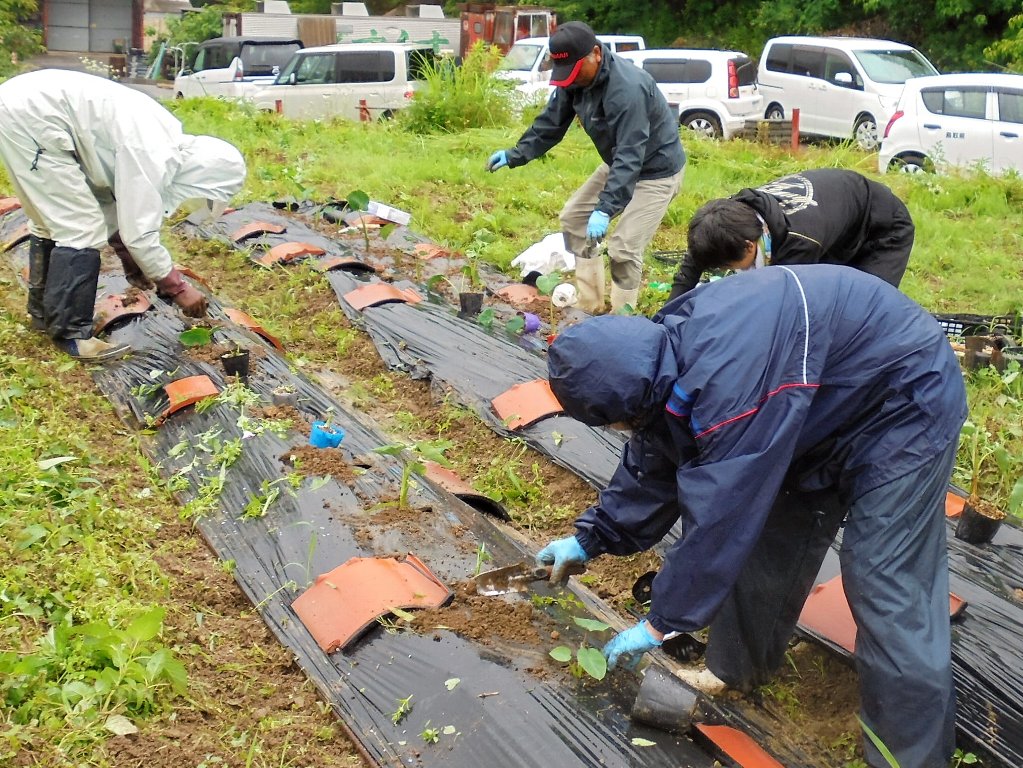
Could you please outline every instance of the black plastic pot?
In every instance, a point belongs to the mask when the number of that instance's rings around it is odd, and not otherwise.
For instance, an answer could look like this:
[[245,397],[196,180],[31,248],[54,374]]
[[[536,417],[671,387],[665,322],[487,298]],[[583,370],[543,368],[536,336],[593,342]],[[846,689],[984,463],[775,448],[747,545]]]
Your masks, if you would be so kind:
[[220,357],[221,362],[228,377],[237,376],[243,384],[248,384],[249,368],[249,350],[240,350],[240,351],[224,353]]
[[460,308],[459,317],[474,317],[481,313],[484,295],[483,293],[460,293],[459,297]]
[[1002,518],[996,519],[985,516],[978,512],[971,504],[967,503],[964,507],[957,524],[954,537],[972,544],[986,544],[992,540],[1002,523]]

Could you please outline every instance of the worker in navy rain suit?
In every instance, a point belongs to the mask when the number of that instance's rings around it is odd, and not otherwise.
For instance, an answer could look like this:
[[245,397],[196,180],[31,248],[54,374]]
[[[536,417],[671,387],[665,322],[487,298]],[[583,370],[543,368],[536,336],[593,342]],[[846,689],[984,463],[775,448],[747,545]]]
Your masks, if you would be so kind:
[[[550,387],[568,414],[590,425],[629,423],[634,430],[615,473],[596,504],[577,518],[575,536],[554,541],[538,553],[538,561],[553,564],[552,581],[561,578],[564,567],[604,554],[626,555],[652,548],[679,522],[682,532],[668,550],[656,579],[648,619],[613,638],[603,650],[612,668],[621,658],[636,662],[670,633],[711,628],[705,660],[711,677],[743,691],[765,682],[782,661],[802,607],[829,546],[845,520],[840,557],[845,591],[858,629],[855,652],[860,683],[862,718],[906,768],[945,768],[954,748],[954,691],[951,673],[947,559],[943,504],[966,411],[964,385],[956,358],[935,320],[887,283],[855,270],[829,265],[757,269],[700,287],[667,306],[656,318],[609,316],[591,319],[564,331],[549,349]],[[870,766],[888,768],[881,754],[869,742],[864,745]]]
[[744,189],[729,198],[711,200],[696,211],[688,227],[688,250],[674,277],[669,302],[693,288],[706,270],[721,269],[743,270],[754,266],[821,263],[846,265],[874,275],[897,287],[906,269],[914,240],[915,228],[907,207],[888,187],[849,170],[825,168],[805,171],[777,179],[756,189]]

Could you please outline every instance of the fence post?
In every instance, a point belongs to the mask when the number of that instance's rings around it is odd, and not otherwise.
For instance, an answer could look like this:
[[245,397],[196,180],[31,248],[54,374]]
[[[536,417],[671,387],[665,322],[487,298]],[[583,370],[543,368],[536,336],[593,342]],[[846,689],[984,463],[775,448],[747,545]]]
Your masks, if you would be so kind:
[[370,112],[367,103],[366,99],[359,99],[359,115],[360,121],[370,121],[371,119]]
[[799,128],[800,108],[793,108],[792,110],[791,149],[794,151],[798,150],[799,146]]

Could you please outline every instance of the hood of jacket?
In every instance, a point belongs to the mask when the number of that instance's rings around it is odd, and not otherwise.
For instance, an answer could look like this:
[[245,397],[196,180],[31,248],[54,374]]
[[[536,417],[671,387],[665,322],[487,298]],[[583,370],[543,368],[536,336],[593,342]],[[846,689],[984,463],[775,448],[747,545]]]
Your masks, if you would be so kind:
[[550,387],[568,415],[590,426],[606,425],[618,422],[643,423],[663,407],[678,376],[678,364],[670,343],[668,329],[644,317],[600,316],[571,327],[559,335],[549,350],[548,359]]
[[215,137],[198,135],[182,135],[178,148],[180,164],[164,194],[164,202],[167,215],[174,212],[185,200],[198,198],[223,202],[229,201],[242,187],[246,174],[245,161],[239,150],[231,144]]

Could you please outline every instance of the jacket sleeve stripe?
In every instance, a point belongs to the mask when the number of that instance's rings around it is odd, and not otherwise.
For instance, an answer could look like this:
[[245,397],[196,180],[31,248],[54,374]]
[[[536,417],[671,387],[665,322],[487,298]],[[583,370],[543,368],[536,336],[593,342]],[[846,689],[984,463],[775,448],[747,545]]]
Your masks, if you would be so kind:
[[758,406],[752,408],[745,412],[725,420],[695,434],[695,438],[700,438],[723,427],[753,415],[758,412],[766,401],[777,394],[789,389],[798,388],[816,389],[821,385],[817,384],[807,384],[799,382],[795,382],[782,385],[766,395]]

